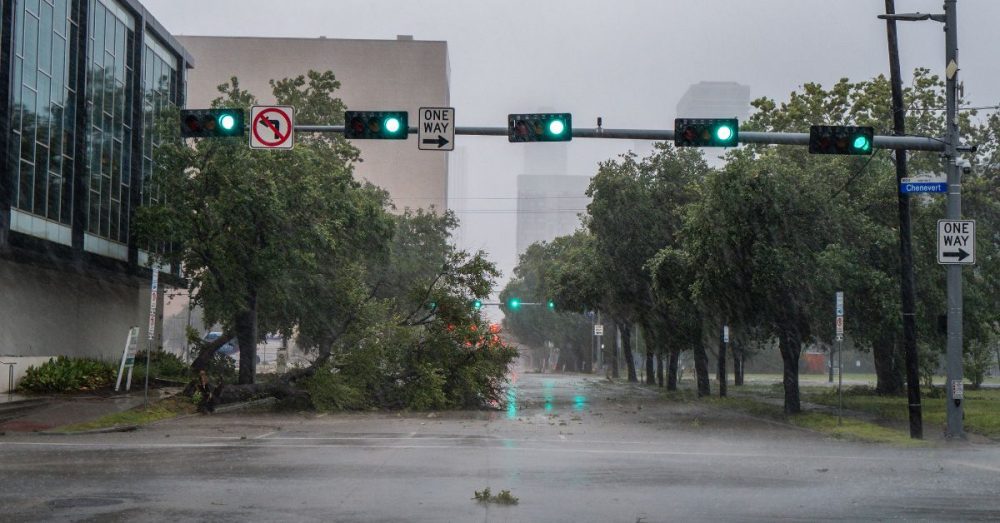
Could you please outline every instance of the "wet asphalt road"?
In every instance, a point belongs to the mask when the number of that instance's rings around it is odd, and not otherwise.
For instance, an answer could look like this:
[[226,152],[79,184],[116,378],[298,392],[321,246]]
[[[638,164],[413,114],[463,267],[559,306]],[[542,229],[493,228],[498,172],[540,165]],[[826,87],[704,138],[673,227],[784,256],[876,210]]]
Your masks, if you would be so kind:
[[[1000,520],[1000,446],[980,445],[909,449],[844,442],[693,403],[667,402],[645,388],[611,384],[596,377],[520,374],[511,395],[515,406],[503,411],[426,414],[229,414],[173,420],[137,432],[86,436],[11,435],[0,437],[0,521],[619,521],[930,520]],[[511,507],[481,506],[469,498],[485,487],[510,490],[521,502]]]

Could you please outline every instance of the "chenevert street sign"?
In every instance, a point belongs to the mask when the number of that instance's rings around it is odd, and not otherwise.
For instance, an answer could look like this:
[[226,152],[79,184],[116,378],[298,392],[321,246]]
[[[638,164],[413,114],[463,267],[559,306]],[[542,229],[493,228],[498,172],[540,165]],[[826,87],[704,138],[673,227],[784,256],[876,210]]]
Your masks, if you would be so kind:
[[938,220],[938,239],[937,260],[939,264],[962,264],[971,265],[975,264],[975,220]]
[[900,183],[900,192],[908,194],[911,193],[946,193],[948,190],[948,186],[945,180],[941,179],[925,178],[903,178]]
[[455,109],[448,107],[420,107],[418,118],[418,138],[417,142],[419,150],[450,151],[454,150],[454,144],[455,128],[454,123]]

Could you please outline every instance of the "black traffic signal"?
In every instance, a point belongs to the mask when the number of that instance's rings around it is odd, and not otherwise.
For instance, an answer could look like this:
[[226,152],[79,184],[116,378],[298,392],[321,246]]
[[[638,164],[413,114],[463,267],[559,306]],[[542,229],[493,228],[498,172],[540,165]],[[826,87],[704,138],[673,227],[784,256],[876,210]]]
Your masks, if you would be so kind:
[[570,113],[536,113],[532,114],[508,114],[508,136],[509,142],[547,142],[570,141],[572,137],[572,117]]
[[344,136],[348,139],[384,139],[403,140],[407,139],[409,130],[408,125],[408,113],[404,111],[346,111]]
[[483,305],[482,301],[478,299],[474,299],[472,303],[472,306],[474,310],[478,311],[482,309]]
[[675,133],[674,140],[674,145],[678,147],[734,147],[738,145],[738,136],[739,130],[738,119],[734,118],[718,119],[706,119],[676,118],[674,129]]
[[244,135],[244,114],[243,109],[227,108],[219,109],[181,109],[181,137],[188,138],[231,137]]
[[551,299],[547,301],[547,307],[550,311],[554,311],[556,307],[555,302]]
[[873,151],[873,140],[874,132],[873,127],[857,126],[837,126],[815,125],[810,127],[809,153],[816,154],[863,155],[870,155]]

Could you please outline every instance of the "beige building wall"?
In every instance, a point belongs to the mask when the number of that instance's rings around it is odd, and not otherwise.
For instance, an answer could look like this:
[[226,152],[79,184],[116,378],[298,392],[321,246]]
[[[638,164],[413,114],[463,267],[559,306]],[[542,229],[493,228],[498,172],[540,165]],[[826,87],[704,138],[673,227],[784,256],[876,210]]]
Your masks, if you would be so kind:
[[[40,268],[29,264],[0,259],[0,310],[5,311],[0,321],[0,362],[15,362],[15,384],[29,365],[36,365],[58,355],[95,358],[118,362],[121,356],[131,326],[140,326],[140,351],[147,347],[148,317],[150,294],[149,285],[137,288],[134,282],[62,270]],[[0,366],[5,377],[1,383],[6,384],[7,366]],[[157,336],[162,326],[162,314],[157,321]],[[161,297],[159,312],[163,310]]]
[[[262,104],[274,103],[268,80],[302,75],[311,69],[321,71],[332,70],[341,84],[340,97],[350,110],[405,110],[409,112],[410,126],[417,126],[418,107],[450,106],[447,42],[404,40],[367,40],[179,36],[178,40],[192,54],[196,67],[188,72],[187,106],[191,108],[207,107],[218,95],[217,87],[234,76],[240,79],[240,86],[256,95]],[[356,166],[355,175],[387,189],[398,207],[446,209],[448,178],[448,152],[418,151],[416,134],[404,141],[388,140],[358,140],[353,143],[361,150],[363,161]]]

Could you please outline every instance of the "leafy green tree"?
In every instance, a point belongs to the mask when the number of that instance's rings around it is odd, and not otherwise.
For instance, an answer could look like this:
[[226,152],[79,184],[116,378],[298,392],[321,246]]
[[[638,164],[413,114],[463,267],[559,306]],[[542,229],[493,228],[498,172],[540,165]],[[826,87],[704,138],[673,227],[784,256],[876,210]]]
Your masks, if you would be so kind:
[[[547,350],[545,343],[550,341],[560,348],[558,367],[562,369],[590,371],[592,361],[590,353],[591,335],[591,321],[578,312],[585,312],[584,307],[575,312],[568,312],[561,301],[556,297],[553,281],[568,242],[558,239],[552,243],[540,242],[531,245],[521,256],[512,278],[500,294],[501,303],[506,304],[510,298],[516,297],[525,302],[538,303],[542,305],[523,307],[516,311],[505,308],[504,324],[507,330],[518,338],[521,342],[533,347],[536,352],[536,360],[541,361],[541,353]],[[547,306],[550,299],[556,306],[553,310]]]
[[[303,281],[328,271],[338,261],[383,251],[392,232],[390,219],[383,209],[387,198],[383,191],[353,180],[351,163],[357,159],[357,151],[340,137],[301,137],[294,150],[279,154],[248,150],[242,138],[210,139],[188,144],[178,138],[175,114],[167,116],[160,130],[163,142],[156,152],[156,171],[152,184],[167,197],[162,203],[140,209],[138,221],[142,236],[153,243],[173,246],[164,256],[168,261],[182,264],[193,285],[195,302],[204,309],[206,322],[223,324],[227,331],[235,333],[240,346],[240,383],[253,383],[260,332],[292,331],[302,297],[288,291],[308,286]],[[309,72],[308,76],[271,82],[278,103],[299,103],[306,123],[333,124],[342,120],[343,104],[332,94],[339,86],[332,73]],[[247,108],[256,102],[252,94],[241,89],[235,78],[219,87],[222,94],[212,105]],[[206,347],[195,361],[195,367],[206,364],[212,348]]]

